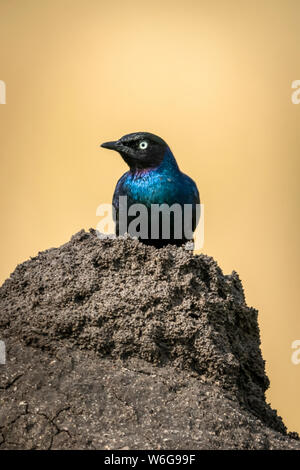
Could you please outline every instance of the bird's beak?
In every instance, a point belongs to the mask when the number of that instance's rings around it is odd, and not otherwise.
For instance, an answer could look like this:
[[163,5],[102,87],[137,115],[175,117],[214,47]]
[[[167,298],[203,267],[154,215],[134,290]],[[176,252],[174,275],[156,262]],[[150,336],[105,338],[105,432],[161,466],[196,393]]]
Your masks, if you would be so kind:
[[114,150],[118,150],[118,141],[109,141],[111,142],[106,142],[101,144],[101,147],[108,149]]
[[122,155],[120,156],[126,155],[128,156],[134,154],[133,150],[129,147],[125,145],[119,140],[115,141],[106,142],[101,144],[101,147],[119,152]]

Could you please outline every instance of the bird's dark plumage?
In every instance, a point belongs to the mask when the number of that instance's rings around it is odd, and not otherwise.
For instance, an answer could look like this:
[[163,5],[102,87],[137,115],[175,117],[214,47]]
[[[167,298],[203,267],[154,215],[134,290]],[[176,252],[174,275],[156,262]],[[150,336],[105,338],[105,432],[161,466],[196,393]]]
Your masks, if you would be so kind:
[[[113,198],[113,205],[115,209],[116,234],[120,235],[128,231],[128,225],[138,216],[127,213],[128,221],[127,226],[122,230],[120,226],[121,208],[119,201],[119,196],[127,196],[127,205],[128,211],[133,204],[142,204],[147,208],[148,232],[146,237],[144,232],[140,234],[139,238],[142,242],[159,247],[169,244],[181,245],[192,238],[192,233],[197,225],[200,213],[195,208],[200,203],[199,194],[195,182],[188,176],[181,172],[170,149],[164,140],[153,134],[146,132],[137,132],[124,136],[116,141],[104,143],[102,147],[118,151],[130,169],[119,180],[116,186]],[[174,216],[171,210],[170,225],[170,233],[167,239],[162,231],[162,217],[160,213],[158,232],[158,238],[151,236],[151,228],[154,224],[154,219],[150,206],[155,205],[167,204],[169,206],[176,204],[182,208],[182,230],[184,226],[183,223],[184,205],[189,204],[191,209],[191,236],[187,237],[183,232],[179,239],[174,230]]]

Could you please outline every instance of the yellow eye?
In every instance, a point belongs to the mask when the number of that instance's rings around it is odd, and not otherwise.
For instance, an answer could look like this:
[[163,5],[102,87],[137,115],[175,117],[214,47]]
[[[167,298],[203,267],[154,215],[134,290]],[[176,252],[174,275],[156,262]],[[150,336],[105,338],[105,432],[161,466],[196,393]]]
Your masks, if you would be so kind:
[[148,142],[146,141],[142,141],[141,143],[140,141],[139,147],[140,149],[145,150],[148,146]]

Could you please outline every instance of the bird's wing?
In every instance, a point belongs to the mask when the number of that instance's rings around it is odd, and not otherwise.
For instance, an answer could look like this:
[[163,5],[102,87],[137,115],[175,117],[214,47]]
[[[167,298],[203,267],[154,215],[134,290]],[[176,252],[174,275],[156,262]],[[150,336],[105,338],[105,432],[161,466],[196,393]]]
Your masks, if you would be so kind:
[[196,183],[187,175],[183,174],[184,179],[185,183],[185,186],[188,190],[189,196],[188,198],[193,206],[192,215],[192,230],[195,231],[195,230],[200,218],[200,210],[196,208],[200,203],[200,198],[198,189]]

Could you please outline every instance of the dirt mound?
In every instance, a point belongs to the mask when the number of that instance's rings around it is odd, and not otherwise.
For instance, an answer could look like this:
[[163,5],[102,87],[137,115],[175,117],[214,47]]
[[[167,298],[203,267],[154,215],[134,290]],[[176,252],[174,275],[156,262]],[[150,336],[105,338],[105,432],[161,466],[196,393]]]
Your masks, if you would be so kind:
[[265,391],[269,384],[261,354],[256,310],[246,305],[242,285],[236,272],[226,277],[213,259],[204,255],[195,256],[190,251],[172,246],[157,250],[131,239],[100,240],[92,230],[80,232],[61,248],[52,248],[18,266],[0,290],[0,338],[6,342],[7,364],[1,366],[0,448],[195,448],[300,448],[296,434],[288,436],[283,422],[265,401]]

